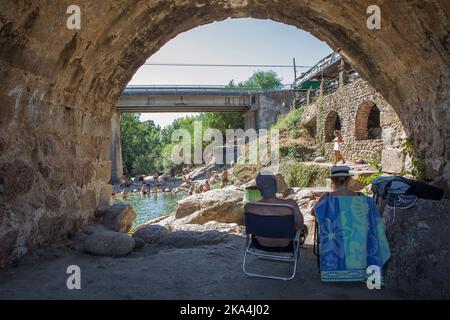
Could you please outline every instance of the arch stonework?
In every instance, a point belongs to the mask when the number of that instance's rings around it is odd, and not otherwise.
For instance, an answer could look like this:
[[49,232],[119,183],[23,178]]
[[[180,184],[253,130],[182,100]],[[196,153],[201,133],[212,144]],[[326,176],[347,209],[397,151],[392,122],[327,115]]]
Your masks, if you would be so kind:
[[372,101],[366,100],[359,106],[356,112],[355,122],[354,127],[355,125],[355,140],[366,140],[370,138],[368,133],[369,127],[368,123],[369,121],[369,117],[374,107],[379,111],[378,106]]
[[[333,110],[329,112],[328,113],[325,118],[324,129],[325,138],[325,142],[329,142],[333,141],[334,137],[334,131],[336,130],[340,130],[342,134],[342,127],[343,129],[341,117],[338,112],[337,112]],[[338,122],[339,124],[340,129],[336,127]]]
[[[341,53],[360,75],[379,91],[395,109],[409,134],[414,134],[415,142],[426,151],[427,162],[430,166],[430,178],[440,179],[450,187],[449,90],[449,29],[450,3],[446,0],[437,0],[424,2],[363,0],[357,1],[300,1],[244,0],[103,1],[78,0],[82,15],[80,31],[66,28],[67,10],[72,1],[20,1],[6,0],[0,2],[0,130],[0,244],[0,266],[18,259],[37,246],[66,237],[93,218],[93,209],[108,203],[111,190],[107,183],[110,177],[109,145],[112,112],[119,95],[137,69],[164,44],[178,34],[200,25],[229,18],[247,17],[270,19],[292,25],[310,32]],[[366,25],[366,8],[374,4],[380,4],[383,27],[379,30],[369,30]]]

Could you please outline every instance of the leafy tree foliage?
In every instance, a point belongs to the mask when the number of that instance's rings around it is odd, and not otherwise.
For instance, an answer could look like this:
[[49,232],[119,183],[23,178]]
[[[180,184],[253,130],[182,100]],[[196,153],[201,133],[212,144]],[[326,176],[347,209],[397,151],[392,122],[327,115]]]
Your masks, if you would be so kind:
[[[136,113],[125,113],[121,115],[121,137],[122,155],[125,174],[131,176],[142,174],[150,174],[156,171],[168,170],[174,165],[170,159],[173,146],[172,137],[172,133],[178,129],[184,129],[188,130],[191,136],[191,150],[193,150],[194,140],[194,125],[195,121],[202,121],[202,128],[204,132],[209,128],[214,128],[219,130],[225,135],[226,129],[232,129],[243,128],[244,124],[244,120],[240,113],[214,113],[208,112],[202,114],[176,119],[168,126],[162,129],[152,121],[139,121],[140,114]],[[282,81],[274,71],[256,71],[248,80],[235,84],[232,79],[226,87],[241,87],[268,90],[274,90],[282,88]],[[206,141],[202,141],[203,148],[211,142]]]
[[121,120],[120,124],[121,128],[121,144],[124,169],[124,173],[128,175],[133,175],[149,173],[154,171],[161,170],[161,161],[158,160],[162,147],[160,139],[160,127],[155,125],[153,121],[140,121],[139,118],[140,114],[136,113],[125,113],[121,115]]
[[270,90],[276,90],[282,88],[282,80],[275,72],[270,70],[271,71],[258,71],[254,72],[252,76],[246,81],[240,82],[236,85],[234,81],[235,80],[231,80],[227,86],[231,88],[235,87],[239,87],[255,89]]

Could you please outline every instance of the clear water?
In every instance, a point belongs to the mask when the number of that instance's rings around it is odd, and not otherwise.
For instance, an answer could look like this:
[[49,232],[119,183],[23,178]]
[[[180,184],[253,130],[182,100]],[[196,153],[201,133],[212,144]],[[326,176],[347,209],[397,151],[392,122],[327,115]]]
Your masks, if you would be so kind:
[[133,207],[137,214],[137,217],[133,224],[133,228],[139,225],[155,218],[175,212],[177,202],[188,195],[180,193],[175,194],[171,193],[151,193],[143,196],[139,195],[129,194],[126,200],[121,199],[121,195],[118,195],[118,200],[114,201],[114,203],[123,202],[130,204]]

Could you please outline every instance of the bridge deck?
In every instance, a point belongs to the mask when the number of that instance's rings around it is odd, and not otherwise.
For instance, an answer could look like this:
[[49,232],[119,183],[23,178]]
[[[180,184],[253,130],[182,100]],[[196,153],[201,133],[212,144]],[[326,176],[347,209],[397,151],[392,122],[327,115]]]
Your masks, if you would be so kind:
[[250,108],[253,101],[252,96],[263,91],[262,90],[243,88],[228,88],[221,86],[129,86],[124,91],[118,102],[116,107],[118,112],[242,112]]

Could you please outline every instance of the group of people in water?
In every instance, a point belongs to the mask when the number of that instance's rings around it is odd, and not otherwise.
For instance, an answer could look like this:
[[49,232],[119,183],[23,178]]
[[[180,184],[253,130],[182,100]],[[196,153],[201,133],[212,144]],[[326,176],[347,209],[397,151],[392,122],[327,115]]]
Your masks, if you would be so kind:
[[[139,182],[139,189],[134,189],[132,193],[140,193],[142,196],[150,193],[167,192],[172,192],[176,193],[186,188],[189,195],[207,192],[216,186],[217,182],[220,182],[220,189],[230,184],[229,175],[228,171],[225,169],[221,172],[210,170],[205,173],[205,179],[197,181],[193,181],[190,175],[186,175],[182,178],[181,185],[176,188],[171,188],[169,185],[169,180],[175,179],[176,169],[172,168],[169,174],[156,173],[151,177],[147,177],[147,179],[142,175],[137,178]],[[339,130],[335,130],[334,132],[333,149],[335,157],[334,161],[335,165],[340,159],[344,165],[346,162],[341,151],[344,140]],[[122,197],[126,199],[128,195],[128,189],[135,186],[135,178],[127,178],[123,176],[120,183]],[[111,197],[116,198],[116,194],[114,191]]]
[[195,182],[191,181],[190,175],[184,176],[180,188],[185,187],[189,187],[188,192],[189,195],[203,193],[211,190],[217,182],[220,182],[220,188],[223,188],[229,184],[229,174],[225,168],[220,174],[217,172],[212,170],[205,172],[205,179],[200,182]]
[[[172,192],[173,189],[170,186],[169,182],[175,178],[175,174],[174,170],[170,170],[170,175],[159,173],[155,173],[153,176],[145,178],[143,174],[135,178],[127,178],[124,176],[122,176],[120,186],[122,190],[120,194],[121,194],[124,200],[128,198],[129,188],[139,187],[132,189],[132,193],[140,193],[141,195],[145,195],[151,193],[168,192]],[[117,192],[113,191],[112,196],[113,200],[117,199],[116,198],[116,193]],[[136,179],[140,183],[136,187]]]
[[[123,199],[127,199],[131,188],[135,187],[131,192],[137,194],[146,195],[150,193],[155,193],[166,192],[177,193],[183,190],[187,191],[189,195],[207,192],[208,191],[215,187],[216,183],[220,181],[220,188],[226,187],[229,183],[229,173],[225,168],[221,173],[211,170],[207,171],[205,174],[205,180],[193,181],[189,174],[184,176],[179,187],[173,187],[173,181],[176,180],[175,173],[175,169],[171,169],[169,174],[156,173],[150,177],[144,177],[144,175],[134,178],[127,178],[122,175],[120,187],[122,191],[120,193]],[[113,190],[112,197],[114,201],[117,196],[116,192]],[[136,180],[139,181],[139,185],[136,186]]]

